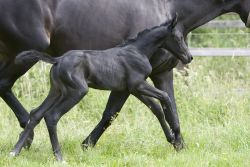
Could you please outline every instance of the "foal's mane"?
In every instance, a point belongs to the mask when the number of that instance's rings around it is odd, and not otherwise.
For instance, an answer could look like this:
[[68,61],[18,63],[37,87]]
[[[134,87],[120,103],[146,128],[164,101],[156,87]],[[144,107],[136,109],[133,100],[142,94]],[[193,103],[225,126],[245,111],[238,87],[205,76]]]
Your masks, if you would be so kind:
[[155,26],[149,29],[146,29],[138,33],[136,37],[132,38],[129,38],[125,40],[120,44],[119,44],[115,47],[123,47],[130,44],[134,42],[146,34],[155,29],[163,26],[166,26],[171,23],[168,21],[166,22],[165,22],[162,24],[158,26]]

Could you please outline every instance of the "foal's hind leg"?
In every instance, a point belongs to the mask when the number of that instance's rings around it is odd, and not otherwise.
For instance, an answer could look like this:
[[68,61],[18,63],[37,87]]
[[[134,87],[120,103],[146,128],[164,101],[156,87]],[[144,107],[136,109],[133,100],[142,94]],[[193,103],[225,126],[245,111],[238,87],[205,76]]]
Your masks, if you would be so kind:
[[40,122],[43,117],[45,112],[49,110],[53,105],[57,104],[59,96],[57,95],[59,94],[54,94],[50,92],[48,96],[42,104],[36,109],[30,112],[30,118],[27,125],[26,126],[23,132],[22,132],[18,141],[11,152],[10,151],[10,155],[15,156],[17,156],[20,152],[31,132],[32,134],[33,130],[38,123]]
[[66,113],[79,102],[82,98],[87,92],[87,87],[83,89],[77,89],[73,91],[70,92],[70,96],[69,94],[64,94],[64,96],[57,105],[53,106],[53,110],[51,110],[45,114],[45,120],[49,134],[53,152],[57,161],[64,162],[61,151],[58,139],[57,132],[57,124],[60,118]]
[[173,144],[174,141],[174,137],[170,129],[169,128],[165,119],[165,116],[159,104],[158,104],[151,98],[146,96],[138,95],[135,94],[135,96],[147,106],[153,113],[157,118],[159,121],[166,137],[168,142],[172,144]]
[[129,92],[125,91],[121,92],[112,91],[109,97],[109,99],[105,109],[101,120],[95,128],[82,143],[82,147],[84,151],[86,149],[89,147],[94,147],[97,142],[106,129],[110,126],[112,122],[116,117],[129,96]]

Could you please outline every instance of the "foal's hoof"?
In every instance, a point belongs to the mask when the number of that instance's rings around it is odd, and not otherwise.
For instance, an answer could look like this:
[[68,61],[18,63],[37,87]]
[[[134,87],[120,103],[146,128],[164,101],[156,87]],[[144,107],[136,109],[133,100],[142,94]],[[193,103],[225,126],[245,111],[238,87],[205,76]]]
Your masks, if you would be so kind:
[[[33,131],[31,132],[30,133],[23,146],[24,149],[28,150],[30,147],[33,141],[34,136],[34,132]],[[19,134],[19,139],[20,137],[23,133],[22,131],[20,135]]]
[[67,161],[64,160],[60,163],[67,165],[68,164]]
[[9,154],[10,157],[15,157],[19,154],[14,151],[11,151]]
[[67,164],[67,163],[63,158],[61,154],[55,154],[56,161],[62,163],[63,164]]
[[184,149],[185,147],[183,143],[175,143],[174,146],[175,150],[178,152]]

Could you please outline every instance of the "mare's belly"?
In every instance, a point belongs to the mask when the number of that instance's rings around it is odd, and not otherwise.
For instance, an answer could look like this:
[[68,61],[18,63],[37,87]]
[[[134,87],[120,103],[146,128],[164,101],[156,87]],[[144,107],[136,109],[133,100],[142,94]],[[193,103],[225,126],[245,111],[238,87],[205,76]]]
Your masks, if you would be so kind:
[[149,28],[161,24],[165,19],[165,14],[160,14],[157,7],[153,7],[156,2],[145,0],[76,0],[62,0],[56,11],[55,25],[55,29],[52,34],[51,43],[51,49],[58,54],[61,54],[69,50],[83,49],[88,50],[101,50],[113,47],[120,43],[126,38],[135,36],[140,31],[146,28]]

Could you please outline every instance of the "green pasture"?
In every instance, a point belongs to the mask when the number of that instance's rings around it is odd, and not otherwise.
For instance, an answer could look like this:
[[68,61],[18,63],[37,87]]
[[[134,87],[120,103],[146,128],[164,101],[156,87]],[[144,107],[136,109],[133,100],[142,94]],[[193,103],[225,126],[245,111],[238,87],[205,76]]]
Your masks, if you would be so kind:
[[[129,98],[118,117],[102,136],[96,147],[87,151],[82,151],[80,145],[83,140],[91,131],[100,119],[108,97],[109,92],[90,89],[89,93],[82,101],[60,120],[58,127],[58,132],[63,154],[67,164],[61,164],[55,161],[52,151],[44,121],[35,129],[35,138],[30,150],[23,150],[19,156],[15,158],[9,157],[9,152],[17,141],[19,133],[22,131],[14,115],[1,98],[0,103],[0,166],[20,167],[55,166],[109,166],[158,167],[164,166],[185,167],[250,167],[250,57],[195,57],[194,61],[189,65],[187,77],[175,70],[174,82],[178,111],[180,117],[181,129],[187,148],[177,154],[166,140],[157,119],[153,115],[146,107],[133,97]],[[24,76],[18,80],[14,87],[14,92],[28,111],[39,106],[46,96],[49,89],[49,82],[48,77],[50,66],[44,63],[38,63]],[[192,41],[192,46],[203,47],[248,47],[250,43],[250,37],[239,38],[234,36],[223,39],[217,36],[213,37],[194,37]],[[219,32],[223,31],[230,32],[247,32],[247,30],[210,30],[209,32]],[[195,30],[199,33],[206,30]]]

